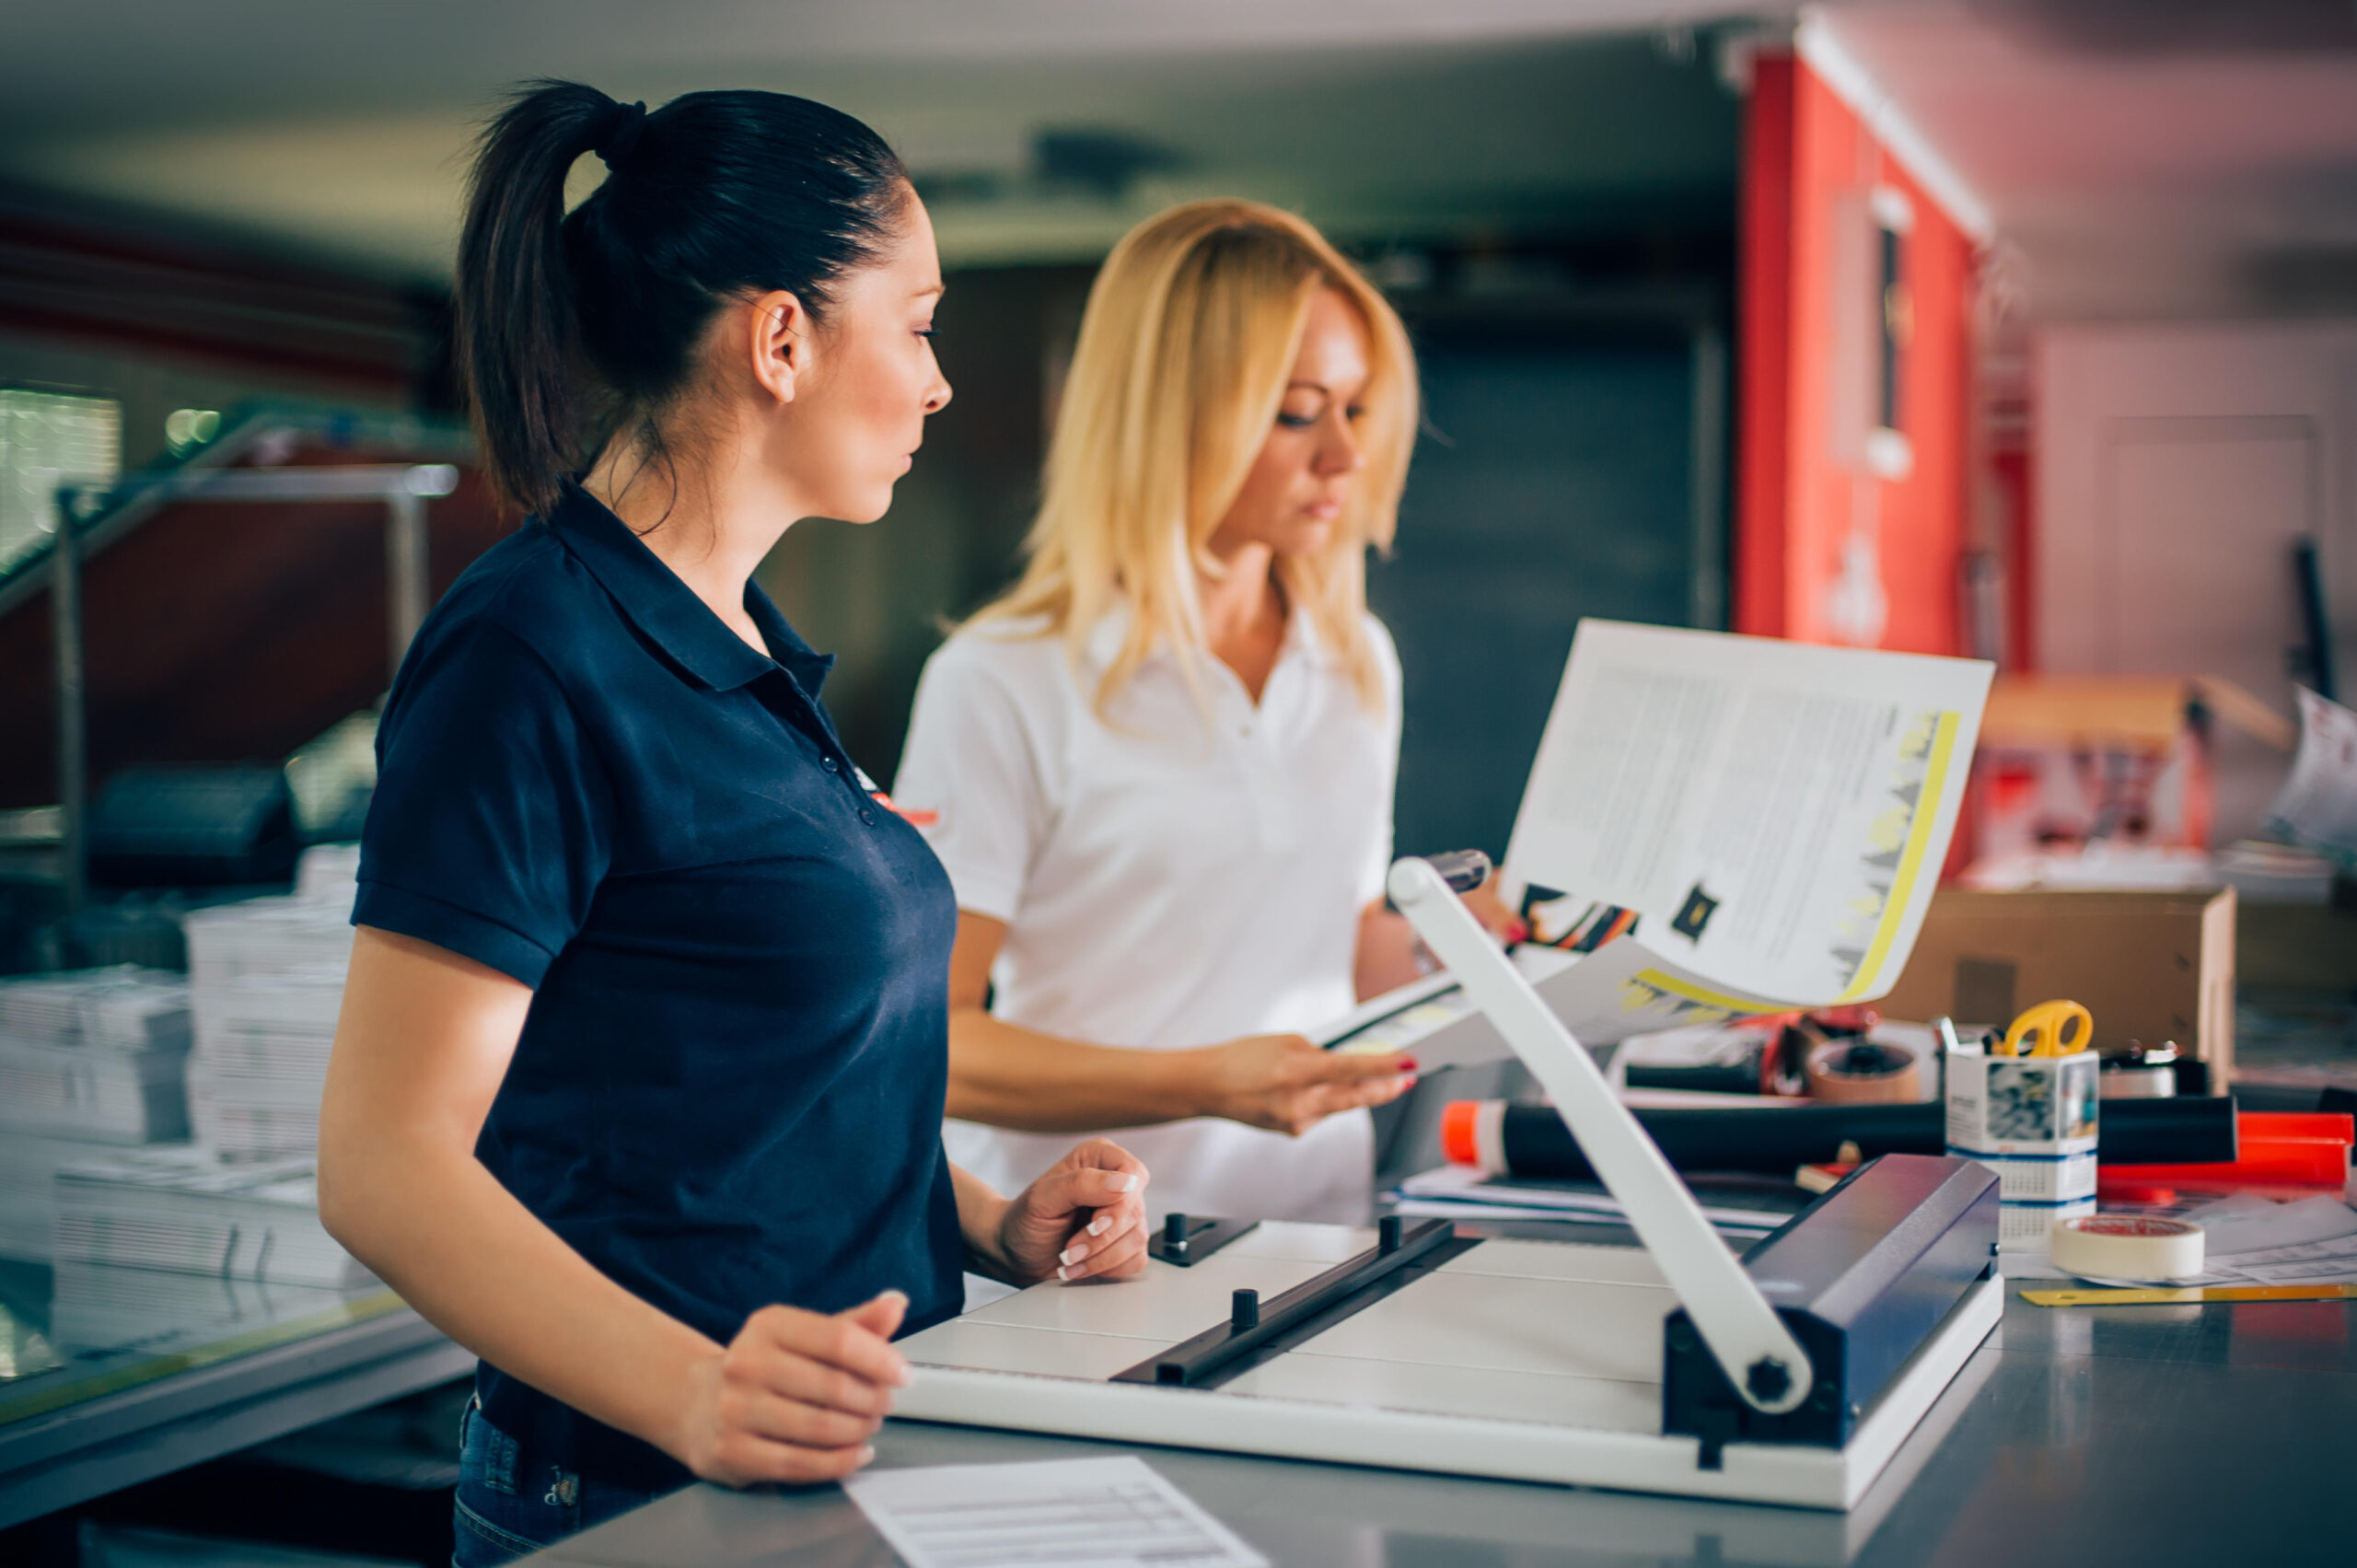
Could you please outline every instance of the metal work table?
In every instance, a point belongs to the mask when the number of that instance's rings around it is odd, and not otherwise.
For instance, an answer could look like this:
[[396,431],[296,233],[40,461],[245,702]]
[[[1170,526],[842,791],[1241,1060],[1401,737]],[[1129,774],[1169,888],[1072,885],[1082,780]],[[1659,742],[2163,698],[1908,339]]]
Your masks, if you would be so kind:
[[[60,1363],[0,1383],[0,1528],[470,1374],[475,1362],[380,1285],[343,1292],[238,1284],[189,1275],[188,1282],[219,1290],[223,1305],[137,1332],[122,1326],[93,1338],[52,1312],[47,1268],[0,1265],[0,1291],[12,1365]],[[115,1334],[132,1340],[127,1348],[105,1348]],[[154,1279],[148,1270],[109,1272]]]
[[[2003,1563],[2008,1568],[2341,1562],[2357,1551],[2357,1306],[2340,1302],[2041,1310],[2014,1298],[2001,1325],[1854,1513],[1836,1514],[1565,1489],[893,1423],[877,1438],[878,1466],[983,1463],[1136,1452],[1283,1568],[1539,1568],[1543,1565],[1759,1564],[1762,1568]],[[745,1494],[698,1485],[529,1559],[554,1568],[716,1568],[760,1563],[888,1568],[898,1561],[838,1488]]]

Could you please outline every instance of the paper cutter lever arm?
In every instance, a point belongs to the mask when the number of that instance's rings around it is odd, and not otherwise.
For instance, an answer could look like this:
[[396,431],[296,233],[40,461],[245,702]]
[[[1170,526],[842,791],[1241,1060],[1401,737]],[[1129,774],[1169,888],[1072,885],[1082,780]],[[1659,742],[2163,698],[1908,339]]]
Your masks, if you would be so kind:
[[1794,1410],[1810,1392],[1814,1375],[1807,1356],[1639,1123],[1613,1094],[1597,1065],[1450,889],[1449,879],[1425,859],[1411,857],[1394,863],[1387,878],[1391,900],[1538,1079],[1604,1185],[1625,1210],[1631,1225],[1663,1272],[1728,1381],[1753,1408],[1774,1415]]

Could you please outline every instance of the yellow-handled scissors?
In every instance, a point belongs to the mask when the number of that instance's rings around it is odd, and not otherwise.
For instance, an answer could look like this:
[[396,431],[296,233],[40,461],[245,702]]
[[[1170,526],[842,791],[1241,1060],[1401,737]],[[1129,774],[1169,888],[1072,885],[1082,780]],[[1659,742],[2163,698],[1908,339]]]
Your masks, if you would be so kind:
[[2071,1000],[2055,1000],[2039,1003],[2017,1016],[1995,1048],[1996,1055],[2062,1056],[2092,1049],[2092,1016],[2086,1007]]

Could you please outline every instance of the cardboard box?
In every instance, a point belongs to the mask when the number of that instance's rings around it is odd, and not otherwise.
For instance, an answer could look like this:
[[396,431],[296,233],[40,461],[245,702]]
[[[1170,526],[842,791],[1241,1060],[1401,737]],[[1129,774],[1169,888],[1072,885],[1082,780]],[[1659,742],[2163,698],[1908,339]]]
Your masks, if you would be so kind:
[[2232,889],[2215,891],[1985,892],[1945,887],[1935,894],[1905,970],[1890,993],[1873,1004],[1888,1017],[1918,1021],[1945,1014],[1962,1023],[2004,1026],[2018,1011],[2045,999],[2068,998],[2090,1008],[2098,1051],[2123,1049],[2131,1039],[2152,1045],[2171,1040],[2207,1064],[2219,1092],[2232,1080],[2236,899]]

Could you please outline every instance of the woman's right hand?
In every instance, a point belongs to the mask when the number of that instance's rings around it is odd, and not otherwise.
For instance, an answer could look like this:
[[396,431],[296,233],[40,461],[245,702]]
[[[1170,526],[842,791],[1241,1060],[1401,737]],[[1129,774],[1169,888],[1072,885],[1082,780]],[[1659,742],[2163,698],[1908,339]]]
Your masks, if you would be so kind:
[[1202,1094],[1209,1113],[1296,1137],[1338,1112],[1385,1104],[1404,1093],[1415,1083],[1416,1063],[1411,1058],[1392,1053],[1343,1054],[1322,1050],[1296,1033],[1243,1038],[1203,1049]]
[[908,1297],[890,1290],[860,1306],[831,1317],[779,1305],[752,1313],[733,1342],[700,1365],[673,1453],[701,1478],[731,1486],[837,1480],[863,1467],[874,1457],[868,1442],[890,1410],[893,1392],[912,1379],[908,1362],[888,1342],[906,1312]]

